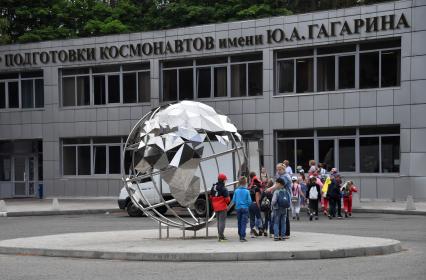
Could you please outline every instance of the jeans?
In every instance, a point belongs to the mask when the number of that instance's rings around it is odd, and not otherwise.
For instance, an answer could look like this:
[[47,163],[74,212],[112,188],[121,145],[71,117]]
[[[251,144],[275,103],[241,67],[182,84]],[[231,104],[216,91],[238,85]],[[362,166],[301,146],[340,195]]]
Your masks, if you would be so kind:
[[292,217],[298,216],[300,212],[301,202],[300,198],[298,201],[293,203],[292,201],[291,205],[291,209]]
[[341,214],[341,201],[340,197],[338,198],[330,198],[329,201],[329,215],[333,216],[331,217],[336,217],[336,205],[337,207],[337,214],[340,218]]
[[239,208],[241,209],[236,209],[237,214],[238,228],[238,234],[240,237],[240,239],[244,239],[246,236],[246,229],[248,218],[248,208]]
[[286,232],[286,224],[287,210],[285,209],[275,209],[274,211],[273,209],[274,225],[274,237],[277,238],[279,237],[279,233],[281,232],[281,235]]
[[217,220],[218,236],[219,238],[223,238],[224,237],[224,233],[226,222],[227,212],[225,209],[224,211],[220,211],[216,212]]
[[272,213],[269,209],[268,211],[263,211],[264,215],[264,218],[263,231],[266,232],[268,231],[268,226],[269,228],[269,232],[270,234],[273,233],[273,222]]
[[256,203],[253,202],[250,206],[249,208],[250,220],[250,229],[254,229],[256,227],[258,230],[263,228],[263,224],[261,216],[260,210]]

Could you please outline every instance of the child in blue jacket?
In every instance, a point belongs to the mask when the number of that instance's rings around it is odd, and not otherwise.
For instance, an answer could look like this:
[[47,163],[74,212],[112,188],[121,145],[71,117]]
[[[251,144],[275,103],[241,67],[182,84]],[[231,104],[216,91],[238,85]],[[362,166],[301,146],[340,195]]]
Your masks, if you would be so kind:
[[233,200],[232,200],[235,205],[236,213],[237,211],[238,229],[238,234],[241,242],[246,242],[246,229],[248,218],[249,211],[249,207],[252,202],[249,192],[247,188],[247,178],[243,176],[239,180],[239,185],[235,191],[234,190]]

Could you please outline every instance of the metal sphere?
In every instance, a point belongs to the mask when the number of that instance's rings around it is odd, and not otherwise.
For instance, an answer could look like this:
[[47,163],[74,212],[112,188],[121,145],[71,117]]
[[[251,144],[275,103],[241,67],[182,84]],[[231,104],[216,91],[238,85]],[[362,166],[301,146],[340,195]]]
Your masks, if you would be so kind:
[[[231,189],[241,173],[246,161],[241,136],[228,117],[217,113],[213,108],[203,103],[191,101],[183,101],[178,103],[165,105],[154,109],[142,118],[132,129],[129,135],[124,148],[124,166],[130,166],[125,172],[123,179],[132,202],[148,216],[163,224],[187,230],[197,230],[203,228],[214,219],[209,203],[208,193],[213,184],[217,181],[217,176],[220,172],[227,174]],[[206,216],[201,217],[196,215],[193,204],[205,201]],[[176,205],[186,208],[189,215],[179,215],[176,211]],[[163,215],[166,209],[170,215]]]

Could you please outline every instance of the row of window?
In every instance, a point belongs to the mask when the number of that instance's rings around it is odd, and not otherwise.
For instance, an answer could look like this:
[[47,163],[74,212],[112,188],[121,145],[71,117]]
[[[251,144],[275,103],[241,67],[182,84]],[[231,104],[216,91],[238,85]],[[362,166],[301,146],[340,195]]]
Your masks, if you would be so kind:
[[88,68],[70,69],[63,69],[61,74],[62,98],[62,106],[76,106],[99,105],[122,103],[128,104],[129,103],[150,102],[150,85],[149,64],[130,64],[128,65],[122,65],[104,66]]
[[0,74],[0,109],[9,108],[39,108],[44,106],[44,96],[43,73],[42,71],[35,72],[27,72],[8,74]]
[[366,128],[339,129],[286,131],[278,132],[276,136],[277,158],[278,161],[289,160],[292,167],[301,166],[306,172],[309,168],[309,161],[314,159],[318,162],[324,163],[327,170],[335,167],[341,172],[376,173],[395,173],[399,172],[400,160],[400,144],[399,127],[386,127],[380,128],[376,127]]
[[332,91],[346,89],[366,89],[371,88],[394,87],[400,85],[401,60],[400,40],[395,41],[387,41],[328,47],[322,47],[290,51],[289,50],[277,52],[276,61],[276,66],[277,94],[283,94],[313,92]]
[[84,138],[62,139],[62,171],[63,175],[98,175],[121,174],[122,166],[122,150],[126,139],[122,137],[99,137],[95,138]]
[[239,56],[206,58],[201,59],[165,62],[163,64],[162,77],[162,91],[163,101],[192,100],[196,98],[231,97],[236,97],[257,96],[262,95],[263,88],[262,69],[262,54],[248,54]]
[[[346,89],[361,89],[399,86],[401,73],[401,42],[397,40],[378,41],[303,49],[276,51],[275,67],[276,83],[275,94],[287,94],[330,91]],[[258,96],[263,94],[263,65],[262,53],[171,61],[163,61],[161,73],[161,88],[162,102],[222,97],[239,97]],[[151,94],[149,63],[114,65],[82,68],[62,69],[60,74],[61,88],[61,106],[82,106],[150,102]],[[43,79],[43,71],[0,75],[0,108],[37,108],[44,106]]]

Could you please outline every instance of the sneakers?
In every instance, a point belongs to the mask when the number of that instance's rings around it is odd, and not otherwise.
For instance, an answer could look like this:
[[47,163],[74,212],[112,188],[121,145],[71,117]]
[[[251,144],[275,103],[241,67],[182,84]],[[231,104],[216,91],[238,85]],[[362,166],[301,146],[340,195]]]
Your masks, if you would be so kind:
[[332,216],[330,215],[328,215],[328,217],[331,221],[332,220]]
[[301,220],[300,219],[299,215],[296,215],[296,216],[297,221]]
[[268,236],[267,231],[264,231],[263,233],[264,237],[267,237]]
[[248,241],[244,238],[240,238],[240,242],[246,242]]
[[339,214],[337,218],[339,219],[341,219],[344,218],[340,215]]
[[255,238],[255,237],[259,236],[259,235],[255,229],[252,229],[250,232],[250,236],[251,238]]
[[351,217],[352,215],[352,213],[347,214]]
[[317,216],[315,216],[315,220],[318,220],[320,218]]
[[272,240],[276,241],[280,241],[280,238],[276,238],[276,237]]
[[310,215],[309,220],[312,221],[313,217],[313,215]]
[[273,238],[273,234],[269,234],[271,235],[268,237]]
[[345,212],[345,218],[348,218],[348,214],[349,213]]
[[293,220],[297,219],[295,218],[297,217],[293,216]]

